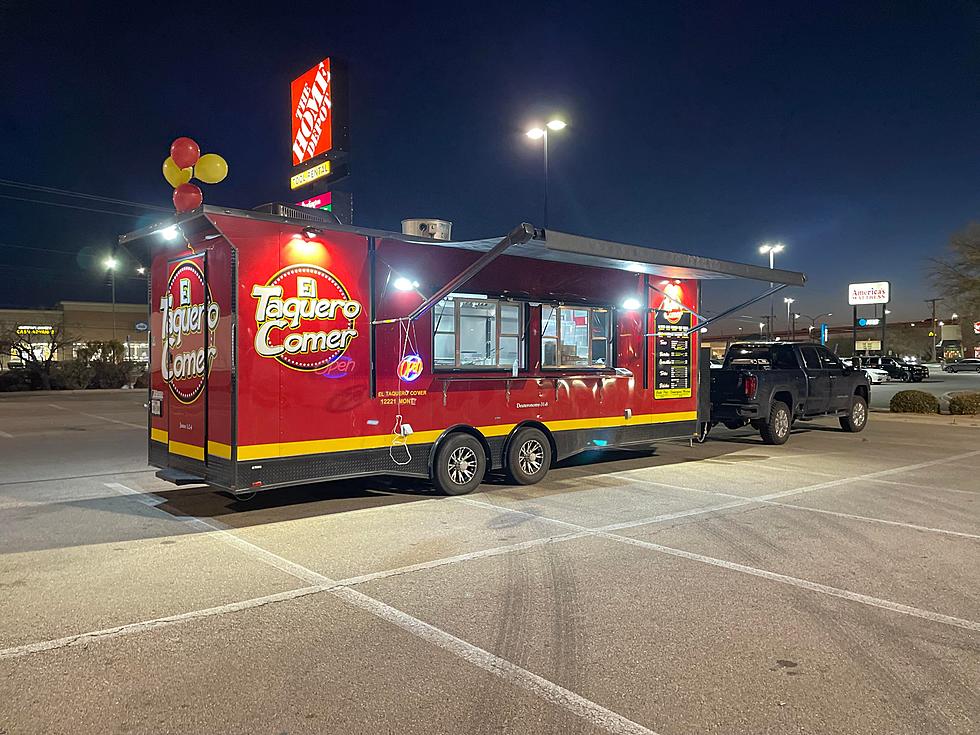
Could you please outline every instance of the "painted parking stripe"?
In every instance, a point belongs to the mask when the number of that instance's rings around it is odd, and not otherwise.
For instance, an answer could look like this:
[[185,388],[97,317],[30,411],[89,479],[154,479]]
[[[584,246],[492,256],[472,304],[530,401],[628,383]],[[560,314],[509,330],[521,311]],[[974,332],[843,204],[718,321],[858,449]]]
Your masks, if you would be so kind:
[[[402,629],[422,640],[449,652],[465,661],[541,698],[615,735],[657,735],[653,731],[526,669],[470,643],[394,607],[238,537],[207,520],[188,516],[180,520],[210,532],[216,537],[262,562],[302,579],[319,581],[314,587],[302,588],[309,594],[320,591],[329,593]],[[141,494],[137,491],[118,483],[106,483],[107,487],[126,495]],[[167,513],[155,505],[150,506],[162,513]],[[587,529],[581,529],[583,536],[590,534]]]
[[[623,523],[588,530],[596,537],[646,549],[763,578],[815,592],[856,602],[863,604],[980,633],[980,622],[955,617],[859,593],[729,561],[624,536],[611,532],[613,528],[623,528]],[[498,507],[491,504],[469,498],[459,497],[457,501],[488,507]],[[511,511],[521,513],[540,520],[555,520],[539,514],[525,511]],[[563,520],[558,522],[567,525]]]
[[959,493],[980,497],[980,493],[974,491],[938,486],[933,486],[874,478],[869,481],[876,483],[901,486],[908,488],[922,489],[926,490]]
[[0,437],[4,438],[8,438],[11,439],[15,437],[11,434],[5,431],[0,431]]

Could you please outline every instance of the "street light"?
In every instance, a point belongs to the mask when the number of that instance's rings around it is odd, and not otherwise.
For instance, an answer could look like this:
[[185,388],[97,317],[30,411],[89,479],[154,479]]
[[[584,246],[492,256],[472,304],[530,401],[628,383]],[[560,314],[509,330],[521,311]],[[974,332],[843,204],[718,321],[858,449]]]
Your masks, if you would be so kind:
[[795,301],[795,299],[785,296],[783,300],[786,305],[787,313],[787,327],[791,337],[791,341],[795,340],[795,336],[794,321],[791,316],[791,306]]
[[[786,248],[783,243],[764,243],[759,248],[759,252],[763,254],[768,254],[769,258],[769,266],[770,270],[774,269],[774,257],[776,253],[781,252]],[[770,296],[770,302],[769,337],[772,338],[772,325],[774,321],[774,296]],[[770,289],[774,284],[770,282]]]
[[110,255],[103,263],[109,272],[110,276],[111,289],[112,311],[112,340],[116,341],[116,302],[115,289],[116,283],[115,272],[118,265],[118,261],[115,257]]
[[527,131],[526,135],[533,140],[543,139],[544,188],[543,228],[547,229],[548,223],[548,195],[549,181],[548,146],[549,130],[558,132],[563,129],[568,125],[562,120],[556,118],[551,120],[543,127],[535,127]]

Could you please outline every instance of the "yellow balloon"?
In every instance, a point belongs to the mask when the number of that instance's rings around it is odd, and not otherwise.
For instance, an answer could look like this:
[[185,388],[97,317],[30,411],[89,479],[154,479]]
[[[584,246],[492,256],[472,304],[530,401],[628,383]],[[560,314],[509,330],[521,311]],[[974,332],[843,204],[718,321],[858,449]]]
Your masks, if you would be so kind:
[[219,154],[210,153],[202,155],[194,167],[194,176],[203,182],[210,184],[215,184],[220,182],[228,175],[228,164]]
[[164,177],[173,188],[176,188],[182,184],[187,183],[190,179],[193,171],[190,167],[182,169],[175,163],[171,157],[167,157],[163,163],[162,169]]

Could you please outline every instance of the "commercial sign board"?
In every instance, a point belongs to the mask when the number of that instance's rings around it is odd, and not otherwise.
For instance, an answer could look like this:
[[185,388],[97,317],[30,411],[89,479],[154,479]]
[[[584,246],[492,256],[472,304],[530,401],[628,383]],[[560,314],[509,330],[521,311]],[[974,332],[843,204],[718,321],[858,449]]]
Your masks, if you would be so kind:
[[290,179],[290,188],[295,189],[331,174],[331,161],[326,160],[306,170],[294,175]]
[[980,335],[980,321],[978,321],[973,323],[974,334],[976,334]]
[[20,336],[52,336],[56,332],[55,327],[46,325],[21,325],[17,327],[16,332]]
[[854,306],[860,305],[883,304],[887,304],[890,300],[890,283],[886,281],[880,282],[858,283],[849,283],[848,292],[848,304]]
[[298,206],[332,212],[338,219],[341,224],[352,225],[352,197],[350,192],[336,191],[330,191],[295,203]]
[[293,80],[290,86],[291,108],[291,146],[293,166],[299,166],[336,151],[345,151],[347,136],[347,92],[345,68],[343,64],[328,57]]
[[878,326],[881,321],[879,318],[860,318],[857,323],[859,327],[863,327]]
[[858,340],[855,344],[855,349],[859,351],[863,350],[866,351],[880,351],[881,347],[881,340]]

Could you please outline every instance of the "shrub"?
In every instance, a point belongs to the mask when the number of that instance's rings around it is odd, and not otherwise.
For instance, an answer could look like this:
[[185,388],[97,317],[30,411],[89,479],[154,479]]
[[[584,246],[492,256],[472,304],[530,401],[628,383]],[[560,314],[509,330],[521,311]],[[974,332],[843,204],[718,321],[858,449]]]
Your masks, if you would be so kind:
[[950,413],[957,415],[975,415],[980,413],[980,392],[967,392],[955,394],[950,397],[949,404]]
[[934,414],[939,412],[939,401],[937,397],[927,392],[916,390],[905,390],[895,393],[890,402],[890,412]]
[[32,390],[33,387],[30,373],[23,369],[11,369],[6,371],[0,372],[0,392],[11,392]]
[[93,374],[89,387],[93,388],[110,389],[115,389],[120,388],[128,382],[128,369],[126,365],[102,361],[95,361],[90,364]]
[[88,388],[95,372],[91,366],[79,360],[72,360],[54,364],[52,367],[51,380],[52,389],[76,390]]

